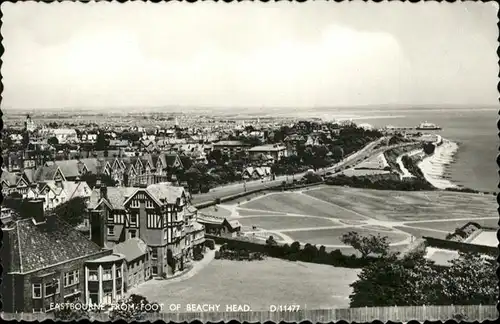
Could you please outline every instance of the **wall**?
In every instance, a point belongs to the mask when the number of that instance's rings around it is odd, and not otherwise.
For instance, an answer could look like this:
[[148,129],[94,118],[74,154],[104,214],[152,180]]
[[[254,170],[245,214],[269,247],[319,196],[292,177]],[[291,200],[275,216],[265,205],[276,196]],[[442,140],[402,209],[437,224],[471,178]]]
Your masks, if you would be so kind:
[[475,253],[489,254],[496,255],[498,254],[498,248],[496,247],[486,246],[468,243],[451,241],[447,240],[440,239],[428,237],[423,237],[426,241],[428,246],[445,249],[452,250],[456,250],[464,252]]

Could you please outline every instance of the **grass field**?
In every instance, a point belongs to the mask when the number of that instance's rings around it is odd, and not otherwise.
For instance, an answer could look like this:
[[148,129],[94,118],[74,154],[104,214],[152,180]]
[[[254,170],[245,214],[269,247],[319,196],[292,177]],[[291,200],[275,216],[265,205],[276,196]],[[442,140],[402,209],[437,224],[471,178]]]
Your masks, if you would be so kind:
[[479,225],[491,227],[498,227],[498,219],[479,219],[467,220],[469,219],[450,221],[446,221],[424,222],[408,222],[404,225],[411,226],[441,230],[450,232],[454,232],[456,228],[462,227],[470,221],[478,223]]
[[252,310],[269,310],[270,304],[296,304],[310,309],[329,308],[347,308],[349,303],[348,297],[351,292],[350,284],[357,279],[359,270],[334,267],[310,263],[294,262],[270,258],[263,261],[240,261],[214,260],[193,277],[185,281],[176,282],[165,280],[151,280],[134,289],[134,293],[144,295],[148,300],[166,304],[180,304],[183,311],[186,304],[221,304],[221,308],[233,304],[249,304]]
[[395,228],[399,229],[412,235],[417,238],[420,238],[424,236],[437,238],[441,239],[445,239],[445,238],[448,233],[441,232],[423,229],[411,227],[403,226],[396,226]]
[[406,192],[373,190],[330,186],[311,190],[305,194],[333,203],[367,216],[382,220],[391,220],[402,221],[465,218],[473,220],[478,217],[497,216],[497,204],[494,196],[440,191],[424,191]]
[[302,214],[316,216],[332,217],[346,219],[365,219],[357,214],[317,199],[311,198],[306,195],[298,193],[278,193],[276,194],[272,194],[241,205],[241,207],[246,208],[272,211],[273,212],[281,212],[297,214]]
[[260,228],[271,230],[276,229],[288,229],[308,227],[312,227],[319,226],[317,227],[332,226],[340,226],[341,224],[332,220],[324,219],[326,218],[310,217],[282,216],[268,215],[270,216],[261,216],[238,218],[238,221],[244,226],[256,226]]
[[241,208],[237,208],[239,215],[244,216],[258,216],[266,214],[273,215],[286,215],[286,213],[275,212],[267,211],[263,212],[263,211],[254,210],[250,210]]
[[344,227],[346,228],[330,229],[325,229],[301,231],[283,231],[284,234],[300,242],[305,242],[317,245],[343,245],[340,239],[342,235],[351,231],[355,231],[359,234],[364,236],[381,234],[381,236],[387,236],[391,243],[395,243],[403,240],[407,238],[404,234],[395,232],[379,232],[372,230],[361,228],[354,228]]

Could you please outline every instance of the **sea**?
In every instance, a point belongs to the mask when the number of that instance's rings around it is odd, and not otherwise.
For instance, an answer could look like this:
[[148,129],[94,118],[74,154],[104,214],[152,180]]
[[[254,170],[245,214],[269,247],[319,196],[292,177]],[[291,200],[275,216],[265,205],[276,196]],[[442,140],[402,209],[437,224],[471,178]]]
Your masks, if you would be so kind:
[[[442,130],[435,132],[444,138],[459,144],[458,150],[454,155],[453,162],[446,166],[445,170],[453,184],[482,191],[498,192],[499,176],[496,160],[499,150],[499,131],[497,127],[499,112],[498,108],[455,108],[451,107],[441,108],[417,107],[419,108],[388,108],[384,109],[372,108],[323,108],[306,111],[302,110],[293,113],[293,117],[306,118],[320,118],[324,120],[341,119],[352,119],[356,124],[366,123],[378,128],[390,125],[398,127],[415,127],[426,121],[441,126]],[[289,110],[277,115],[291,115]]]

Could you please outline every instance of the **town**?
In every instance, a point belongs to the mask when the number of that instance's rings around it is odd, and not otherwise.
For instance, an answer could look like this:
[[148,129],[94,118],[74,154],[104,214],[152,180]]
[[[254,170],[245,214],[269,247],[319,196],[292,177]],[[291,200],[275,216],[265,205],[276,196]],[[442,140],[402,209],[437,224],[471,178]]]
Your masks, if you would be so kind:
[[[414,191],[435,189],[418,167],[420,159],[445,145],[441,136],[422,132],[411,128],[375,128],[367,124],[356,124],[349,120],[292,119],[264,118],[247,119],[177,115],[147,115],[142,121],[150,126],[122,126],[130,122],[117,115],[108,116],[103,123],[89,115],[77,124],[64,118],[53,119],[40,115],[10,116],[2,135],[3,164],[1,178],[3,198],[2,215],[4,275],[3,295],[12,297],[4,299],[4,312],[36,312],[60,314],[64,308],[53,306],[76,302],[93,305],[113,305],[128,300],[153,300],[150,309],[164,308],[152,306],[175,302],[150,293],[158,281],[190,277],[214,259],[242,260],[263,259],[260,251],[267,255],[311,262],[307,253],[331,255],[333,264],[357,268],[374,253],[385,255],[388,250],[407,251],[421,248],[424,235],[435,236],[430,229],[438,223],[403,223],[397,228],[398,215],[390,222],[375,215],[370,218],[356,212],[361,206],[338,209],[359,194],[349,197],[349,189],[337,190],[336,186],[372,189]],[[468,236],[493,229],[495,218],[479,214],[473,223],[467,221],[471,215],[459,215],[455,214],[456,221],[463,221],[461,229],[445,239],[452,240],[465,230]],[[443,241],[426,238],[426,253],[429,260],[448,268],[452,252],[438,248]],[[351,266],[344,256],[353,252],[360,251],[362,260]],[[300,247],[300,242],[306,244],[299,257],[286,254]],[[484,193],[473,197],[469,204],[483,204]],[[309,224],[290,228],[299,217]],[[227,307],[251,309],[249,305],[238,306],[228,300]],[[315,234],[322,230],[334,231],[324,238]],[[181,309],[206,303],[194,304],[186,300]],[[297,310],[305,306],[290,302]],[[357,242],[370,239],[368,246]],[[335,197],[346,196],[342,204]],[[475,192],[464,188],[453,191]],[[419,234],[423,226],[431,228]],[[322,245],[319,250],[309,243]],[[282,199],[285,205],[274,205]],[[277,216],[256,216],[268,213]]]

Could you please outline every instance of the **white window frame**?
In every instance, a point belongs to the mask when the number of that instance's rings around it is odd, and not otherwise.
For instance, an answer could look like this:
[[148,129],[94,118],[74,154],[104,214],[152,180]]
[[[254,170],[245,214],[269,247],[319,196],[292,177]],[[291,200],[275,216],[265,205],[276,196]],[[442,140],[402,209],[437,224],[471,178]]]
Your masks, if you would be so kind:
[[152,200],[148,199],[145,202],[145,207],[148,208],[154,208],[154,204]]
[[[99,271],[97,270],[89,270],[88,282],[89,281],[99,281]],[[95,273],[95,279],[93,279],[93,277],[92,273]]]
[[140,203],[138,199],[135,198],[131,200],[130,207],[133,208],[138,208],[140,207]]
[[[32,298],[35,299],[41,299],[42,297],[42,284],[40,283],[33,283],[32,286]],[[39,290],[39,296],[36,296],[35,292],[35,288],[38,288]]]
[[106,281],[114,279],[113,278],[112,273],[112,269],[103,269],[102,272],[102,278],[103,282],[105,279]]
[[158,258],[158,251],[156,247],[154,247],[153,249],[152,247],[151,254],[151,260],[157,260]]
[[[55,282],[53,282],[45,283],[44,286],[45,297],[49,297],[60,293],[60,280],[58,279],[57,278]],[[56,287],[55,292],[51,294],[48,294],[47,292],[47,288],[50,287],[54,286],[55,285]]]
[[[131,230],[129,230],[129,238],[136,238],[137,236],[137,230],[135,229]],[[132,233],[134,233],[134,236],[132,236]]]
[[122,276],[122,272],[121,268],[116,268],[116,278],[121,278]]
[[[79,283],[79,270],[73,270],[75,271],[71,271],[64,273],[64,286],[65,288],[68,287],[75,285]],[[73,282],[70,283],[69,281],[71,274],[73,277]]]
[[[138,220],[138,214],[136,213],[131,213],[130,216],[130,222],[129,222],[131,226],[133,226],[131,225],[137,226]],[[135,221],[132,220],[133,215],[135,217]]]
[[107,226],[107,235],[115,236],[113,235],[115,235],[114,230],[114,226]]

